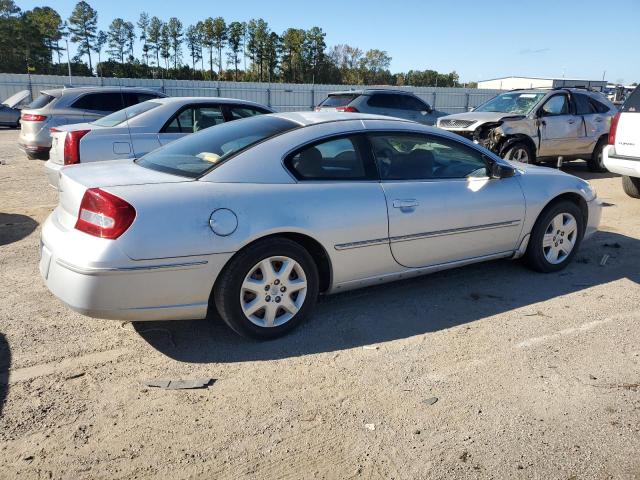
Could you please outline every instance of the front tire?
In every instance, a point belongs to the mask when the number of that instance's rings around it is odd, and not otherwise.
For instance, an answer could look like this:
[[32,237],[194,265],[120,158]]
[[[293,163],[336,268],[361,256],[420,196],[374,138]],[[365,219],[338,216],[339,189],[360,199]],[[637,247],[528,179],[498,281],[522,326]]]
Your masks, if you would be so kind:
[[545,273],[555,272],[564,269],[571,261],[579,247],[584,233],[584,221],[581,210],[575,203],[568,201],[560,201],[548,207],[540,215],[533,228],[525,257],[527,265],[534,270]]
[[532,150],[531,147],[524,142],[517,142],[507,148],[507,150],[504,153],[504,158],[511,161],[516,161],[527,164],[535,164],[535,155]]
[[622,184],[624,192],[629,196],[633,198],[640,198],[640,178],[627,176],[622,176]]
[[260,241],[250,246],[236,255],[225,268],[216,282],[213,292],[214,303],[220,315],[227,325],[240,335],[260,339],[276,338],[283,335],[300,324],[313,308],[316,302],[319,288],[319,282],[317,266],[308,251],[297,243],[283,238],[273,238]]
[[587,161],[587,164],[590,171],[600,173],[607,172],[606,168],[603,161],[603,151],[607,143],[607,138],[601,138],[598,142],[591,156]]

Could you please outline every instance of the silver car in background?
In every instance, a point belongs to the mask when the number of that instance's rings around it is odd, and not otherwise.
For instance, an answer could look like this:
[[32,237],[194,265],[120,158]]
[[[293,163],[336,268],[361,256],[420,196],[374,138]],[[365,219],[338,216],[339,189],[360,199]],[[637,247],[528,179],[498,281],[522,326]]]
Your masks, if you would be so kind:
[[20,128],[20,123],[21,107],[30,96],[29,90],[22,90],[11,96],[5,100],[0,104],[0,126],[7,126],[11,128]]
[[44,224],[42,230],[40,272],[50,291],[75,310],[93,317],[132,320],[199,319],[216,310],[230,327],[243,335],[265,338],[281,335],[300,323],[313,308],[318,294],[339,292],[492,259],[525,257],[530,267],[541,272],[556,272],[569,264],[583,240],[597,230],[601,213],[600,203],[588,182],[554,169],[513,164],[458,136],[413,122],[372,115],[310,112],[262,115],[223,124],[176,141],[137,160],[99,162],[67,167],[61,171],[59,204]]
[[551,160],[555,161],[561,156],[563,160],[586,159],[591,171],[605,171],[601,153],[606,145],[612,118],[618,110],[602,93],[576,88],[560,88],[550,90],[515,90],[500,94],[469,112],[445,116],[437,120],[438,127],[463,136],[491,150],[504,158],[525,163],[536,163]]
[[271,108],[252,102],[242,100],[214,97],[169,97],[146,101],[126,108],[90,123],[81,123],[51,128],[52,146],[49,159],[45,164],[45,172],[50,184],[57,188],[60,169],[66,165],[118,159],[138,158],[166,144],[190,134],[225,122],[262,114],[274,113]]
[[43,90],[40,96],[22,110],[21,119],[21,130],[18,142],[19,148],[25,152],[30,159],[48,159],[51,146],[50,129],[57,126],[85,122],[90,122],[126,107],[148,100],[167,96],[162,93],[149,88],[127,87],[75,87],[71,88]]
[[414,121],[428,125],[435,125],[437,119],[447,114],[435,109],[412,92],[389,88],[387,89],[369,89],[342,91],[329,93],[327,98],[316,107],[315,111],[336,112],[365,113],[394,117]]

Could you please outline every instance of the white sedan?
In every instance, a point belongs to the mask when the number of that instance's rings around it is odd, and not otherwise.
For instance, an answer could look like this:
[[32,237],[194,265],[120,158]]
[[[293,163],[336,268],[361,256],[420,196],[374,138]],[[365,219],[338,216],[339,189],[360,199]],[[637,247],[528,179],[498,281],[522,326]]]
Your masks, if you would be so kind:
[[197,319],[217,310],[230,327],[244,335],[266,338],[283,334],[296,325],[312,310],[318,296],[492,259],[524,257],[532,269],[552,273],[568,266],[583,240],[596,232],[601,213],[600,203],[588,182],[553,169],[509,162],[459,136],[413,122],[372,115],[340,113],[289,113],[258,116],[225,124],[189,136],[138,159],[70,166],[61,171],[60,203],[43,226],[40,271],[49,289],[73,309],[93,317],[136,320]]
[[133,158],[138,158],[168,143],[192,133],[226,122],[261,114],[273,113],[272,109],[266,106],[243,100],[212,97],[171,97],[151,100],[123,109],[93,122],[61,126],[51,129],[52,145],[49,159],[45,165],[45,171],[50,184],[57,189],[60,169],[66,165],[99,161]]

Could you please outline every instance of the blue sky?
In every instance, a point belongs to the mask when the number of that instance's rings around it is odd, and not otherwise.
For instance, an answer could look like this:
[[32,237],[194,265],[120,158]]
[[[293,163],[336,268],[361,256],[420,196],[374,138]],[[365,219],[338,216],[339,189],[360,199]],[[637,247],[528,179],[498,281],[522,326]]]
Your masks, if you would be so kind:
[[[227,22],[263,17],[278,34],[288,27],[308,28],[319,25],[325,31],[328,45],[346,43],[364,49],[377,48],[388,51],[392,58],[392,72],[429,68],[444,72],[456,70],[464,82],[513,75],[600,79],[605,71],[608,81],[640,82],[640,66],[637,48],[640,43],[640,0],[597,1],[593,0],[519,0],[509,1],[487,0],[402,0],[388,1],[372,0],[270,1],[262,0],[210,1],[190,0],[177,1],[143,0],[88,0],[99,13],[99,28],[106,30],[111,20],[118,15],[135,23],[142,9],[165,20],[172,16],[178,17],[186,26],[208,16],[223,16]],[[38,1],[15,0],[22,10],[49,4],[67,19],[76,2],[72,0]]]

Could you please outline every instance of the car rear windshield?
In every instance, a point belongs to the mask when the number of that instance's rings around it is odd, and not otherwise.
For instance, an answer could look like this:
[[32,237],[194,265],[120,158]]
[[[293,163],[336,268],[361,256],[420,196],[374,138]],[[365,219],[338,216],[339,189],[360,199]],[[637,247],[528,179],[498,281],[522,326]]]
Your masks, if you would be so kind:
[[39,109],[44,107],[47,105],[57,97],[47,94],[42,93],[37,99],[36,99],[27,106],[27,109]]
[[491,112],[510,113],[524,115],[528,114],[534,107],[545,95],[544,93],[512,92],[508,92],[497,96],[476,108],[474,111],[481,112]]
[[92,124],[103,127],[112,127],[118,125],[139,115],[160,106],[160,103],[151,101],[147,101],[126,108],[118,111],[92,122]]
[[352,102],[352,101],[359,96],[355,94],[339,94],[335,95],[330,95],[319,105],[322,107],[340,107],[345,106]]
[[640,112],[640,87],[636,87],[634,91],[630,95],[624,103],[621,109],[622,112]]
[[137,163],[144,167],[168,173],[192,178],[196,178],[208,172],[235,154],[271,137],[300,126],[292,121],[268,115],[260,115],[252,117],[221,124],[188,136],[150,153],[139,159]]

